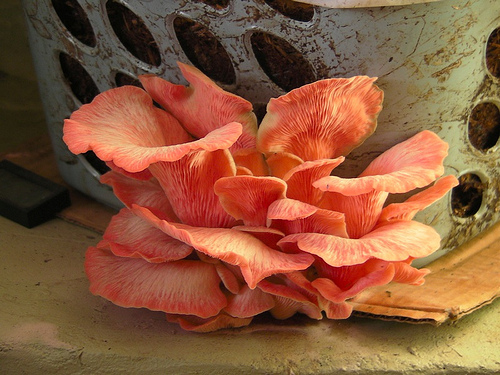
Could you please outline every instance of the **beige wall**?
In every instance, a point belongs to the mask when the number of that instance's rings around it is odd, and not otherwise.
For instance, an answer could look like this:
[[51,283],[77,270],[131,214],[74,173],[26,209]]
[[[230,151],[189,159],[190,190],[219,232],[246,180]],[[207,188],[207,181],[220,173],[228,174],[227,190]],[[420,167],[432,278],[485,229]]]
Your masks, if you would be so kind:
[[16,146],[33,137],[45,132],[45,122],[43,110],[40,100],[32,61],[30,53],[21,0],[0,0],[0,152]]

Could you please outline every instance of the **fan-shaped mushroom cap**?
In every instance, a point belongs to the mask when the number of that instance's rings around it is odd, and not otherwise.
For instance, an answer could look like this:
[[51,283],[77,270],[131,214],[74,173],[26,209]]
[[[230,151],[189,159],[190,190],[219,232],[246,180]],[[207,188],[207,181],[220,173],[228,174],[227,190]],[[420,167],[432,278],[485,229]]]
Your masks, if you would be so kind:
[[130,208],[132,204],[136,204],[142,206],[154,209],[157,215],[161,212],[160,218],[172,221],[178,221],[170,203],[159,183],[155,177],[145,181],[134,179],[120,173],[114,171],[110,171],[101,176],[100,182],[109,185],[113,188],[113,192],[124,205]]
[[89,104],[83,105],[64,122],[64,134],[63,138],[72,153],[78,154],[91,150],[103,161],[111,161],[118,167],[132,173],[144,171],[151,163],[162,161],[174,161],[180,159],[190,151],[200,149],[211,151],[219,149],[226,149],[233,145],[241,134],[242,129],[241,124],[233,122],[216,129],[201,139],[193,141],[175,118],[166,112],[153,106],[151,98],[145,91],[133,86],[124,86],[101,93]]
[[102,238],[109,244],[110,249],[116,256],[141,258],[152,263],[156,263],[179,260],[185,258],[193,251],[192,247],[169,236],[148,222],[135,215],[128,209],[124,208],[117,214],[113,216]]
[[302,251],[316,255],[323,259],[327,264],[336,267],[360,264],[371,258],[376,258],[388,261],[400,261],[411,257],[418,258],[427,256],[439,248],[440,244],[440,236],[433,228],[415,221],[394,221],[376,228],[359,239],[352,239],[316,233],[302,233],[287,235],[278,244],[296,243]]
[[406,140],[394,146],[373,160],[360,176],[349,179],[332,176],[322,178],[315,182],[314,186],[324,191],[337,192],[347,196],[360,195],[374,190],[392,193],[405,193],[414,189],[426,186],[431,183],[444,172],[443,162],[448,153],[448,144],[440,139],[435,133],[425,130]]
[[258,131],[257,140],[257,148],[267,154],[288,152],[295,155],[306,161],[321,159],[332,159],[347,154],[354,148],[360,145],[376,129],[376,119],[382,107],[383,92],[373,84],[376,79],[363,76],[359,76],[348,79],[326,79],[309,84],[296,89],[276,99],[271,99],[267,107],[267,113],[264,117]]
[[434,185],[428,188],[423,191],[412,196],[402,203],[396,203],[390,204],[383,209],[379,219],[380,221],[397,220],[410,220],[414,217],[416,213],[424,209],[440,199],[454,187],[458,185],[458,181],[456,177],[449,175],[437,180]]
[[219,178],[214,185],[214,190],[226,212],[238,220],[243,220],[244,224],[248,226],[266,226],[267,220],[267,212],[270,204],[276,200],[281,199],[285,197],[286,186],[285,182],[280,179],[273,177],[239,176]]
[[330,266],[320,259],[315,264],[319,277],[311,283],[321,294],[324,298],[335,303],[340,303],[353,297],[370,287],[385,285],[392,281],[414,285],[419,285],[423,284],[425,275],[430,272],[425,269],[419,270],[408,265],[412,258],[398,262],[389,262],[377,259],[370,259],[363,263],[358,265],[335,267]]
[[368,288],[373,286],[384,285],[393,280],[395,273],[395,268],[393,264],[375,259],[371,259],[361,264],[338,267],[332,267],[321,261],[317,261],[316,266],[318,271],[319,277],[312,281],[312,285],[320,292],[323,297],[332,302],[337,303],[341,303],[348,299],[353,297]]
[[216,316],[210,318],[204,319],[191,315],[186,315],[166,314],[167,321],[174,323],[178,323],[182,329],[195,332],[204,333],[229,328],[238,328],[246,326],[250,324],[253,318],[236,318],[224,313],[221,313]]
[[321,200],[323,196],[323,191],[313,186],[313,182],[330,175],[333,169],[343,162],[345,158],[342,156],[335,159],[323,159],[305,162],[289,170],[283,177],[287,184],[287,197],[290,198],[314,205],[318,204]]
[[228,263],[239,267],[248,286],[253,289],[260,280],[276,273],[284,273],[307,268],[315,259],[309,254],[286,254],[270,248],[250,234],[238,230],[222,228],[210,228],[192,227],[187,225],[167,222],[158,218],[150,211],[142,207],[134,206],[131,208],[135,214],[148,221],[167,234],[193,247],[200,252]]
[[218,150],[213,152],[203,151],[195,151],[191,152],[181,159],[174,162],[161,162],[151,165],[150,169],[161,185],[176,215],[182,223],[193,226],[214,227],[230,227],[235,223],[235,219],[228,214],[221,205],[217,196],[214,191],[214,183],[221,178],[235,175],[236,169],[232,158],[228,150]]
[[449,146],[434,133],[429,131],[423,131],[405,141],[394,146],[375,159],[358,178],[342,178],[335,176],[329,176],[321,178],[312,184],[317,188],[326,192],[321,203],[321,207],[345,213],[348,233],[351,238],[359,238],[371,231],[378,221],[388,193],[405,193],[417,188],[423,187],[431,183],[444,172],[443,162]]
[[188,132],[198,138],[204,137],[210,132],[231,122],[240,122],[243,127],[242,134],[234,149],[247,148],[255,148],[255,139],[257,131],[257,121],[251,103],[241,97],[225,91],[221,88],[195,67],[179,63],[178,64],[184,76],[191,86],[176,85],[153,75],[144,75],[139,77],[142,84],[153,99],[176,118],[177,118]]
[[269,207],[268,214],[268,218],[272,220],[272,226],[282,231],[287,234],[298,233],[321,233],[339,236],[347,238],[347,235],[344,214],[338,212],[321,209],[315,206],[296,200],[286,198],[273,202]]
[[245,284],[236,295],[228,295],[228,304],[224,309],[225,312],[234,317],[241,318],[249,318],[269,310],[276,306],[272,296],[263,292],[260,288],[251,289]]
[[122,307],[145,307],[151,310],[179,314],[190,314],[205,318],[218,314],[227,304],[227,300],[219,287],[220,279],[213,265],[197,261],[182,260],[174,262],[150,263],[142,259],[116,256],[106,249],[92,247],[87,250],[85,268],[90,284],[90,289],[92,293],[103,297]]

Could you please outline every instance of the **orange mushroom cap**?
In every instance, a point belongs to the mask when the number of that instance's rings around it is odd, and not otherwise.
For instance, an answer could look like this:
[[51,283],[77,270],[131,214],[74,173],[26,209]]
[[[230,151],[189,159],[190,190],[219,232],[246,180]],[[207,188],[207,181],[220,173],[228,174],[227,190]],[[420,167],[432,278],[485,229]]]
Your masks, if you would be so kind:
[[85,104],[72,114],[70,118],[64,121],[63,139],[73,153],[77,154],[92,150],[102,161],[111,162],[128,172],[134,173],[143,171],[153,163],[161,161],[175,161],[180,159],[192,150],[204,150],[211,151],[230,148],[241,135],[242,125],[235,122],[228,123],[209,132],[202,138],[194,141],[182,127],[177,119],[170,114],[154,106],[151,97],[142,89],[132,86],[124,86],[101,93],[89,104]]
[[191,314],[206,318],[216,315],[227,305],[227,300],[219,287],[221,281],[213,265],[199,261],[181,260],[174,262],[150,263],[142,259],[116,256],[104,248],[91,247],[86,251],[85,270],[90,283],[90,289],[92,293],[104,297],[121,307],[145,307],[151,310],[160,311],[176,314]]
[[210,132],[231,122],[240,122],[243,128],[242,133],[234,149],[249,148],[255,148],[255,139],[257,131],[257,121],[250,102],[221,88],[197,68],[178,62],[179,67],[186,80],[190,83],[190,86],[176,85],[153,75],[144,75],[139,77],[140,81],[152,98],[177,119],[188,132],[198,138],[204,137]]
[[285,254],[269,247],[248,233],[238,230],[223,228],[214,228],[192,227],[187,225],[168,222],[160,219],[147,209],[139,206],[133,206],[132,209],[135,214],[149,222],[170,236],[183,242],[193,247],[200,252],[228,263],[239,267],[248,286],[253,289],[261,279],[277,273],[284,273],[307,268],[314,260],[310,254]]
[[309,84],[293,90],[277,99],[271,99],[267,107],[267,112],[262,121],[257,134],[257,148],[262,152],[268,155],[275,153],[291,153],[306,161],[321,159],[332,159],[347,154],[353,149],[361,144],[375,130],[377,117],[382,108],[383,92],[374,85],[375,78],[371,78],[364,76],[358,76],[348,79],[326,79]]

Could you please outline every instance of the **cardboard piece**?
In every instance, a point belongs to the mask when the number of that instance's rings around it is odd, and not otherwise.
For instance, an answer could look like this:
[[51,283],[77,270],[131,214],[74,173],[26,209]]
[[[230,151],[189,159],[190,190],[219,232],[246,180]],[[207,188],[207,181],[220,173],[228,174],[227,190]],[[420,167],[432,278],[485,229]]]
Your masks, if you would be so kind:
[[500,223],[497,223],[467,243],[431,263],[426,267],[432,271],[425,279],[425,284],[418,286],[413,286],[401,284],[392,284],[367,290],[350,301],[358,315],[370,316],[387,320],[397,320],[418,323],[429,323],[438,325],[449,320],[456,320],[491,302],[500,295]]
[[[413,286],[395,283],[367,290],[349,301],[353,306],[355,315],[368,316],[376,319],[402,321],[412,323],[427,323],[438,325],[451,320],[456,320],[491,302],[500,295],[500,223],[497,223],[472,240],[428,265],[431,272],[426,278],[425,284],[421,286]],[[0,158],[5,158],[56,182],[61,183],[48,137],[41,137],[12,152],[0,153]],[[70,188],[72,205],[58,215],[65,220],[92,229],[99,233],[103,233],[111,218],[117,211],[94,201]]]

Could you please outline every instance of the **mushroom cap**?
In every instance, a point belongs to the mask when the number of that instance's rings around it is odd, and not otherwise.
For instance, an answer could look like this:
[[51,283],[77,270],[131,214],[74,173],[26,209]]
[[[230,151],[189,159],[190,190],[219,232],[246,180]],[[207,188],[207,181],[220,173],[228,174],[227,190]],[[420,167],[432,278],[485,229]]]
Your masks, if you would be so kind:
[[159,162],[150,166],[151,173],[157,178],[170,203],[175,214],[181,222],[188,225],[204,227],[231,227],[236,221],[225,211],[214,191],[214,184],[221,178],[236,175],[236,169],[234,162],[228,150],[217,150],[212,152],[201,150],[189,152],[179,160],[172,162]]
[[176,85],[154,75],[144,75],[139,77],[140,81],[152,98],[177,119],[188,132],[198,138],[204,137],[210,132],[231,122],[238,122],[242,124],[242,133],[234,149],[247,148],[255,148],[255,139],[257,131],[257,122],[251,103],[244,99],[221,88],[197,68],[181,63],[177,63],[185,79],[191,84],[187,87],[183,85]]
[[142,259],[116,256],[105,248],[90,247],[86,252],[85,268],[90,284],[90,289],[93,294],[99,295],[122,307],[145,307],[151,310],[160,311],[176,314],[190,314],[205,318],[211,317],[218,314],[227,304],[227,300],[219,287],[221,281],[217,273],[214,265],[198,261],[182,260],[172,262],[150,263]]
[[300,233],[320,233],[344,237],[347,238],[345,215],[338,212],[322,209],[312,205],[296,200],[286,198],[275,201],[270,206],[268,212],[268,218],[272,220],[272,227],[276,228],[287,234]]
[[224,313],[221,313],[213,317],[204,319],[197,316],[191,315],[166,314],[167,321],[178,324],[183,329],[189,331],[201,333],[211,332],[222,329],[231,328],[238,328],[246,326],[250,324],[253,318],[236,318]]
[[258,131],[257,140],[257,148],[262,152],[268,155],[275,153],[291,153],[306,161],[321,159],[331,159],[346,155],[353,149],[361,144],[375,130],[377,117],[382,108],[383,92],[372,83],[377,79],[364,76],[358,76],[351,78],[327,79],[318,81],[293,90],[278,98],[270,100],[267,107],[267,112],[262,121]]
[[335,176],[324,177],[315,182],[314,186],[324,191],[337,192],[347,196],[360,195],[374,190],[392,193],[405,193],[414,189],[427,186],[444,173],[443,162],[448,152],[448,144],[440,139],[436,134],[427,130],[425,130],[392,147],[374,159],[362,173],[356,178],[342,178]]
[[171,205],[164,191],[156,178],[152,178],[148,180],[138,180],[114,171],[110,171],[101,176],[100,182],[111,186],[115,195],[125,206],[129,208],[134,204],[152,209],[163,219],[167,219],[171,221],[178,221]]
[[440,244],[440,236],[433,228],[415,221],[392,221],[373,230],[359,239],[353,239],[317,233],[300,233],[288,235],[278,242],[278,245],[284,245],[295,242],[302,251],[319,256],[329,265],[336,267],[360,264],[372,258],[390,261],[401,261],[409,257],[418,258],[427,256],[439,248]]
[[175,117],[161,109],[155,107],[151,98],[144,90],[133,86],[123,86],[99,94],[91,103],[83,105],[64,122],[63,139],[73,153],[77,154],[92,150],[102,161],[114,163],[118,167],[130,173],[142,172],[153,163],[161,161],[174,161],[180,159],[191,151],[201,149],[211,151],[230,148],[241,135],[242,125],[236,122],[227,123],[208,133],[201,139],[193,140]]
[[280,179],[273,177],[241,176],[219,178],[214,185],[214,190],[226,212],[238,220],[243,220],[243,223],[248,226],[266,226],[267,222],[267,212],[270,204],[278,199],[284,198],[287,186],[285,182]]
[[251,289],[246,285],[244,285],[237,294],[228,296],[228,304],[224,309],[225,312],[234,317],[241,318],[249,318],[269,310],[275,306],[274,298],[271,295],[264,292],[258,288]]
[[137,216],[126,207],[117,214],[113,216],[103,236],[104,241],[108,244],[110,249],[115,255],[123,257],[140,258],[152,263],[157,263],[180,260],[185,258],[191,254],[194,249],[190,246],[169,236],[148,222]]
[[223,228],[192,227],[187,225],[168,222],[160,219],[147,209],[139,206],[133,206],[132,209],[135,214],[146,220],[170,236],[183,242],[193,247],[200,252],[209,256],[239,267],[246,283],[251,289],[255,288],[259,281],[276,273],[285,273],[305,269],[313,263],[314,259],[310,254],[286,254],[269,247],[250,234],[239,230]]
[[416,213],[424,209],[440,199],[454,187],[458,185],[458,179],[452,175],[448,175],[439,179],[430,187],[418,193],[413,195],[405,201],[401,203],[392,203],[383,208],[380,216],[379,221],[400,220],[412,220]]

